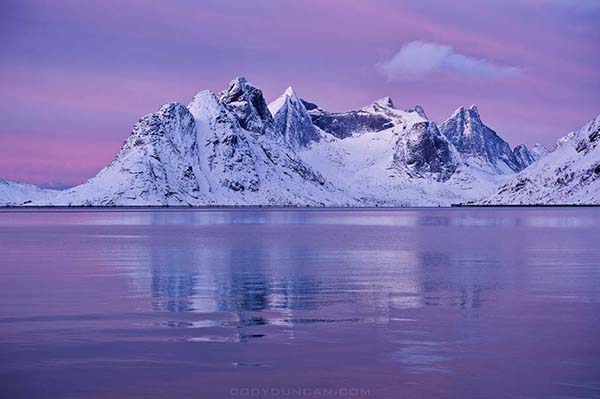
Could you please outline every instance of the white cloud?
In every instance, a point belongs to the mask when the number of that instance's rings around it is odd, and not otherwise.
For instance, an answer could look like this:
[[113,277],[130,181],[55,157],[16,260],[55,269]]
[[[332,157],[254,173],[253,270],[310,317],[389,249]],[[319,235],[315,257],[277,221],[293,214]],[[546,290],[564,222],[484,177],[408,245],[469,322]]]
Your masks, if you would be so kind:
[[499,65],[483,59],[479,59],[456,53],[452,47],[447,45],[420,41],[413,41],[407,43],[390,59],[376,65],[377,70],[390,80],[420,77],[437,72],[447,72],[469,77],[491,77],[512,76],[520,73],[521,69],[517,67]]

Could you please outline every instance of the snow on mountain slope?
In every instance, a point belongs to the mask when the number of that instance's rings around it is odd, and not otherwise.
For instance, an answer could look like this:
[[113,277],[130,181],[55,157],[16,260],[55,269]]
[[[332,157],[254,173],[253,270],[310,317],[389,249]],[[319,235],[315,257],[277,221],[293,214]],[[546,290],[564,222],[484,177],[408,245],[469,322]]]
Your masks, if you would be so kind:
[[[370,108],[375,112],[380,112],[392,117],[400,118],[405,122],[394,146],[393,165],[398,171],[402,171],[413,177],[430,177],[438,181],[445,181],[454,173],[460,161],[457,153],[449,142],[439,131],[436,124],[427,120],[423,108],[419,107],[409,111],[399,111],[392,107],[383,107],[381,102],[376,102]],[[400,126],[395,120],[395,127]]]
[[559,144],[555,150],[521,172],[507,184],[499,188],[498,192],[481,203],[488,204],[600,204],[600,116],[597,116],[578,131],[570,134],[559,140]]
[[44,189],[31,184],[23,183],[7,180],[0,180],[0,205],[9,206],[17,206],[29,203],[48,196],[54,194],[56,190]]
[[[390,98],[384,98],[359,111],[374,120],[385,118],[387,128],[368,132],[349,123],[344,124],[348,131],[338,137],[328,132],[323,132],[325,138],[300,152],[301,156],[336,186],[347,192],[352,192],[360,204],[395,206],[439,206],[471,200],[489,195],[498,187],[498,180],[483,171],[470,172],[461,162],[460,155],[439,131],[434,123],[425,119],[423,110],[402,111],[394,108]],[[357,126],[363,126],[361,121],[355,121]],[[345,114],[358,114],[357,110]],[[325,111],[319,109],[319,114],[323,115]]]
[[542,158],[550,153],[550,149],[549,151],[543,144],[537,143],[530,149],[531,154],[533,155],[534,161],[534,162]]
[[521,168],[508,143],[501,138],[491,129],[484,124],[481,120],[477,107],[474,105],[468,108],[461,107],[456,110],[450,118],[440,125],[440,130],[444,136],[448,138],[462,155],[464,160],[468,163],[473,163],[480,168],[489,168],[490,172],[504,174],[518,172]]
[[[295,151],[285,139],[275,128],[271,114],[263,114],[262,119],[253,121],[253,126],[262,126],[262,130],[248,131],[242,128],[237,116],[212,93],[205,91],[198,94],[188,106],[195,118],[200,146],[201,169],[205,171],[208,179],[209,197],[208,204],[320,204],[325,203],[344,204],[348,202],[347,195],[338,193],[324,178],[299,158]],[[261,107],[263,102],[238,95],[236,107],[240,108],[240,103],[247,102],[243,107],[250,110],[248,114],[260,114],[251,110],[258,102]],[[230,85],[238,85],[234,80]]]

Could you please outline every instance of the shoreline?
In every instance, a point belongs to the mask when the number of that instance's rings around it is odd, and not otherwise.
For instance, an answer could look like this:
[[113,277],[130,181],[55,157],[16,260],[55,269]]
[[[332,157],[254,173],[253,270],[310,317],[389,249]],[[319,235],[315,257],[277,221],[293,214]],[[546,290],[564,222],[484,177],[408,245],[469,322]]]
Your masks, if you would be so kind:
[[138,205],[108,206],[54,206],[50,205],[36,206],[0,206],[0,212],[13,211],[21,211],[34,210],[41,211],[46,210],[50,211],[59,210],[88,211],[126,211],[149,210],[153,211],[180,210],[198,211],[207,210],[358,210],[399,210],[422,209],[445,209],[468,208],[593,208],[600,207],[600,204],[530,204],[526,205],[514,204],[497,205],[487,204],[478,205],[472,204],[453,204],[449,206],[334,206],[318,206],[270,205],[204,205],[200,206]]

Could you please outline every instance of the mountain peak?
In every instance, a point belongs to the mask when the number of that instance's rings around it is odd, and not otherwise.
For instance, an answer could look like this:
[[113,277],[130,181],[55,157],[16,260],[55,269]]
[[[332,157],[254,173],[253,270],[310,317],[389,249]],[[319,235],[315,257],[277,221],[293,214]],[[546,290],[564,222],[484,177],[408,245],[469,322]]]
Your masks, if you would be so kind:
[[420,116],[425,119],[429,119],[428,118],[423,107],[419,105],[416,105],[412,108],[405,111],[410,112],[415,112]]
[[481,119],[478,108],[476,105],[472,105],[468,108],[467,112],[468,118],[473,121],[475,121],[481,123]]
[[238,101],[252,89],[258,90],[244,77],[240,76],[230,81],[226,90],[220,93],[221,100],[225,103],[229,103],[233,102]]
[[392,100],[389,96],[386,96],[375,101],[374,104],[384,107],[389,108],[395,108],[394,104]]
[[238,76],[229,82],[229,86],[236,85],[245,86],[243,85],[249,84],[248,80],[243,76]]
[[243,128],[256,133],[263,133],[266,126],[272,124],[272,117],[265,101],[261,90],[255,87],[244,77],[237,77],[229,83],[228,88],[219,94],[219,100],[234,112]]
[[284,94],[290,97],[294,96],[295,97],[296,95],[294,90],[292,86],[287,86],[289,87],[285,90]]
[[316,131],[310,116],[306,109],[303,101],[297,97],[291,86],[286,89],[284,93],[274,101],[268,105],[269,110],[273,116],[275,127],[283,136],[285,140],[295,148],[303,147],[311,142],[319,140],[319,136]]
[[491,129],[483,123],[480,117],[479,111],[476,105],[472,105],[467,108],[463,106],[459,107],[452,115],[449,119],[440,125],[440,130],[465,158],[470,158],[481,166],[490,167],[498,173],[512,173],[521,170],[522,166],[516,158],[508,143],[501,138]]
[[473,104],[469,107],[461,106],[455,110],[450,119],[460,118],[461,119],[468,119],[477,121],[481,122],[479,111],[477,106]]
[[297,96],[292,86],[289,86],[278,98],[269,104],[268,103],[268,108],[272,116],[275,117],[276,113],[285,105],[288,99],[292,99],[296,101],[302,102]]

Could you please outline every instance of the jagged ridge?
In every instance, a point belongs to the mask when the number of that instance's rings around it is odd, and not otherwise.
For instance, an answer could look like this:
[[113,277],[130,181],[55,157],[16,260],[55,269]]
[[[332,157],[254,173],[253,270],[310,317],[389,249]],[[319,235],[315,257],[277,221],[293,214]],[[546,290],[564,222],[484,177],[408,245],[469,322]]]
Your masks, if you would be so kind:
[[[525,190],[534,179],[530,176],[543,161],[546,168],[562,160],[554,153],[563,153],[574,146],[577,155],[553,172],[562,177],[553,183],[565,186],[581,174],[579,187],[594,188],[584,199],[597,201],[596,187],[584,182],[594,182],[597,165],[587,164],[579,173],[572,170],[583,165],[578,158],[595,159],[597,135],[592,131],[587,139],[575,132],[560,142],[557,151],[550,153],[539,144],[530,149],[523,145],[512,150],[504,140],[482,122],[477,106],[461,107],[439,127],[429,119],[421,106],[406,110],[397,110],[391,98],[385,97],[361,109],[339,113],[329,113],[313,103],[300,98],[291,87],[268,106],[261,91],[242,77],[235,79],[218,95],[208,91],[199,92],[187,106],[177,103],[166,104],[156,112],[140,119],[113,162],[82,185],[63,191],[41,191],[18,189],[16,183],[0,185],[3,204],[65,205],[292,205],[369,206],[448,205],[461,202],[478,201],[490,196],[502,185],[501,193],[491,198],[507,198],[505,193],[530,192],[539,189],[539,184]],[[547,178],[541,186],[551,189],[552,185]],[[523,170],[522,174],[510,183],[516,172]],[[539,197],[539,201],[552,201],[547,197]]]

